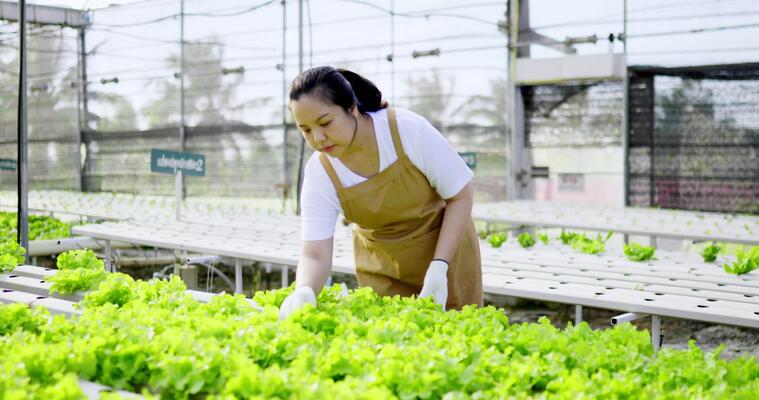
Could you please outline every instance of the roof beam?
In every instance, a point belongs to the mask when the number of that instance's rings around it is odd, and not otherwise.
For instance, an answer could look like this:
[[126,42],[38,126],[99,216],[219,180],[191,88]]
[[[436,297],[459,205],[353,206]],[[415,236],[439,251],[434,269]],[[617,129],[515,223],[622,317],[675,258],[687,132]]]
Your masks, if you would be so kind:
[[[55,25],[76,28],[80,28],[87,25],[86,13],[82,11],[69,8],[37,5],[31,5],[27,4],[26,22],[43,25]],[[6,1],[0,1],[0,20],[18,22],[19,9],[18,8],[18,3]]]

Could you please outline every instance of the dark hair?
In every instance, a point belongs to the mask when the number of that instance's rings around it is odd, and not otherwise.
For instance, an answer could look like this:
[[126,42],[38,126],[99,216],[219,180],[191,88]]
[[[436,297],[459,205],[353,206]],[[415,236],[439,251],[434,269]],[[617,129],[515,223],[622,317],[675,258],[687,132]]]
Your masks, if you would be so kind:
[[359,112],[363,113],[375,111],[388,107],[387,102],[382,100],[382,93],[371,81],[354,72],[344,69],[340,69],[329,66],[320,66],[311,68],[300,73],[293,81],[290,86],[289,95],[290,101],[297,101],[302,95],[314,95],[328,102],[341,107],[347,112],[351,109],[353,105],[357,105]]

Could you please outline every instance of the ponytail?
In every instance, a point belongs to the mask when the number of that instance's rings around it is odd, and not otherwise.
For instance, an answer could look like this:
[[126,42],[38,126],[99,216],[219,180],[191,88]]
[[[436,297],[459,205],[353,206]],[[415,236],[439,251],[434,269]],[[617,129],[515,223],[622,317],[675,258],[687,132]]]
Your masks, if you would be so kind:
[[388,103],[382,99],[382,93],[373,82],[356,73],[346,69],[336,69],[350,84],[355,95],[356,100],[360,113],[373,112],[387,107]]
[[355,105],[361,113],[373,112],[388,107],[387,102],[382,100],[382,93],[371,81],[354,72],[344,69],[339,69],[329,66],[321,66],[312,68],[302,72],[295,78],[290,87],[289,95],[290,101],[297,101],[302,95],[314,95],[319,97],[323,100],[341,107],[347,112]]

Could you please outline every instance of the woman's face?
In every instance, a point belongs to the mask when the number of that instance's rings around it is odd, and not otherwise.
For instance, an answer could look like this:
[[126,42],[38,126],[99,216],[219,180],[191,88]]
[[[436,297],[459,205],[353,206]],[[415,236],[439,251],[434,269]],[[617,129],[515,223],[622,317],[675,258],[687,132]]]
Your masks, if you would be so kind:
[[356,127],[356,107],[354,106],[350,114],[337,105],[327,103],[318,97],[310,95],[303,95],[296,101],[290,101],[290,110],[305,139],[312,148],[333,157],[338,157],[344,153],[353,138]]

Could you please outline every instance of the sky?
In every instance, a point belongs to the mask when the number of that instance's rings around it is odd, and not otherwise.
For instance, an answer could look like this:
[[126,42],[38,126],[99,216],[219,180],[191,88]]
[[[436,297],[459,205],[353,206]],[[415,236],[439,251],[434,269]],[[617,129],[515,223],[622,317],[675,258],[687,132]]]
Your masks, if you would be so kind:
[[[404,105],[413,100],[407,81],[427,76],[432,69],[438,70],[451,100],[451,111],[475,95],[490,95],[493,80],[507,78],[506,37],[497,29],[506,9],[505,1],[423,0],[404,1],[312,0],[305,2],[313,26],[304,32],[305,65],[331,64],[355,69],[374,81],[394,103]],[[246,68],[231,117],[255,124],[276,123],[282,104],[283,80],[289,82],[298,72],[297,0],[287,1],[287,68],[285,78],[277,67],[282,61],[282,6],[276,1],[253,12],[221,18],[216,16],[241,11],[267,1],[235,0],[216,1],[186,0],[185,32],[187,41],[220,41],[224,43],[225,68]],[[759,61],[759,0],[628,0],[628,65],[691,65]],[[28,3],[93,9],[93,25],[88,34],[88,70],[96,90],[127,96],[140,109],[156,97],[164,80],[171,80],[175,72],[167,66],[166,57],[178,53],[179,31],[177,0],[120,1],[116,0],[37,0]],[[532,0],[530,4],[530,23],[536,31],[559,40],[569,37],[598,35],[599,43],[576,45],[579,54],[622,52],[623,46],[617,41],[610,45],[605,39],[609,34],[619,34],[623,29],[623,0]],[[561,56],[556,51],[538,46],[530,46],[533,58]],[[412,53],[440,49],[440,56],[412,57]],[[398,16],[392,20],[386,12],[393,4]],[[76,43],[68,44],[74,62]],[[385,57],[392,52],[397,56],[391,64]],[[118,76],[118,85],[106,82]],[[107,115],[109,110],[99,110],[100,115]],[[230,75],[223,78],[232,81],[236,76]],[[141,129],[148,121],[140,119]],[[157,19],[161,22],[142,24]]]

